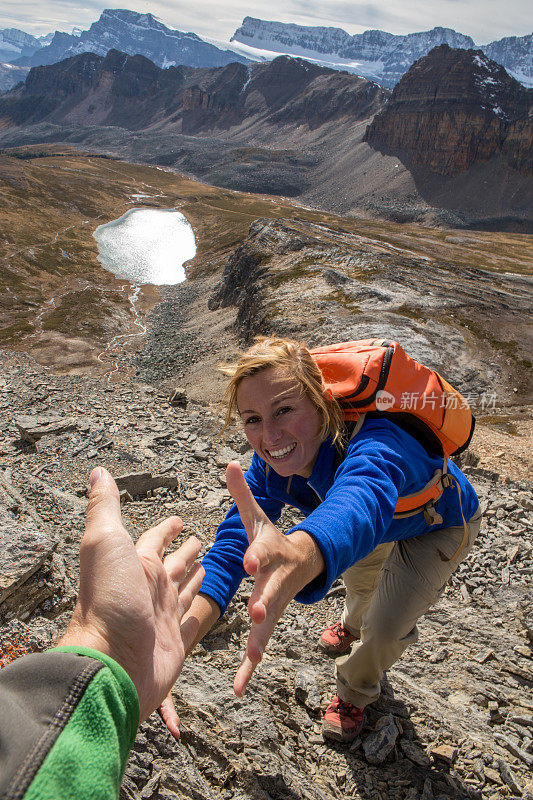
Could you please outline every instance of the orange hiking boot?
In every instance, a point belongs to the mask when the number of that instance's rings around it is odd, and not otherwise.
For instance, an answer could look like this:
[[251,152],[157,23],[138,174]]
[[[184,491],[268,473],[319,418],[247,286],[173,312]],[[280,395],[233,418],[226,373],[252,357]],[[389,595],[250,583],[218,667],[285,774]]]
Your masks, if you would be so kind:
[[347,653],[353,643],[358,637],[352,634],[343,626],[341,621],[338,621],[333,624],[324,630],[320,638],[318,645],[321,650],[328,655],[333,657],[337,657]]
[[364,720],[364,708],[360,708],[342,700],[335,694],[325,713],[322,725],[322,732],[324,737],[336,740],[344,743],[353,741],[363,728]]

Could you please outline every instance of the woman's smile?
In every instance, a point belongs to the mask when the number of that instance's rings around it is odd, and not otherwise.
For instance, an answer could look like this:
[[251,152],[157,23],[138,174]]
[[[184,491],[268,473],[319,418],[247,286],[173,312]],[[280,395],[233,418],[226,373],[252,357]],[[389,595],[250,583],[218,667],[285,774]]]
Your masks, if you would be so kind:
[[292,452],[296,446],[296,442],[295,442],[287,447],[280,450],[274,451],[272,450],[268,451],[271,457],[275,459],[280,459]]
[[280,474],[286,476],[296,474],[306,477],[310,477],[321,443],[319,433],[321,426],[321,417],[316,407],[293,379],[287,378],[281,370],[274,368],[268,368],[242,380],[237,391],[237,400],[239,412],[247,438],[254,451]]

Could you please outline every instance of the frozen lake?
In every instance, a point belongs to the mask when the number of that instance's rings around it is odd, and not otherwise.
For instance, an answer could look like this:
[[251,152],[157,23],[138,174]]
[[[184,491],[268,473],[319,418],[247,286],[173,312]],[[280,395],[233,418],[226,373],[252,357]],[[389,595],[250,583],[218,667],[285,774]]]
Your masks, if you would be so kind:
[[183,264],[194,257],[196,253],[195,237],[191,226],[183,214],[173,209],[157,209],[139,208],[130,210],[119,218],[97,228],[93,234],[98,244],[99,260],[103,267],[117,276],[136,284],[172,285],[184,281],[186,276]]

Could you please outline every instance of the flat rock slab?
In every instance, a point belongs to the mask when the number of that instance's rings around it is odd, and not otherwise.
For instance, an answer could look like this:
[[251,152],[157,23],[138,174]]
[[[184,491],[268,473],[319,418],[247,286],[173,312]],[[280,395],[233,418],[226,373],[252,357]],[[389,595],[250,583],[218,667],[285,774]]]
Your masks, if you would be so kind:
[[21,434],[21,438],[33,444],[41,438],[46,435],[52,434],[57,435],[69,430],[75,429],[77,425],[76,419],[52,414],[43,414],[39,415],[20,415],[16,417],[14,421]]
[[177,478],[173,476],[164,475],[154,476],[149,472],[140,472],[136,473],[131,473],[115,478],[119,492],[127,491],[133,497],[146,495],[148,491],[151,491],[158,488],[165,488],[172,489],[177,487],[178,483]]
[[[30,579],[42,566],[46,561],[50,560],[56,543],[45,527],[39,528],[34,518],[23,509],[12,506],[0,499],[0,613],[6,600]],[[31,602],[35,605],[39,604],[34,602],[35,598]]]

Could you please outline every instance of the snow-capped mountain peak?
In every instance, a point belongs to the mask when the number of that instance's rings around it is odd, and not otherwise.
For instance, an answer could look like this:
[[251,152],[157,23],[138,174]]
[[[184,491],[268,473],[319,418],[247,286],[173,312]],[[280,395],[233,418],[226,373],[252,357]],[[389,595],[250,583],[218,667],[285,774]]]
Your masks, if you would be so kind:
[[98,20],[92,24],[88,30],[84,30],[74,35],[56,32],[49,46],[43,47],[24,62],[31,66],[50,64],[86,52],[90,52],[105,56],[109,50],[114,49],[132,55],[140,54],[148,58],[158,65],[166,67],[176,65],[199,67],[223,66],[232,62],[248,63],[249,59],[241,55],[222,50],[204,41],[192,32],[185,33],[166,26],[150,13],[142,13],[125,9],[105,9]]
[[[250,57],[272,57],[280,53],[305,57],[322,65],[354,72],[376,81],[392,89],[412,64],[435,47],[443,44],[460,49],[474,49],[476,46],[472,38],[447,27],[436,27],[428,31],[416,32],[405,35],[398,35],[379,30],[368,30],[360,34],[351,35],[339,28],[309,27],[246,17],[231,39],[231,43],[240,43]],[[486,45],[483,49],[489,56],[505,66],[511,74],[526,85],[533,85],[533,34],[525,37],[511,37]]]

